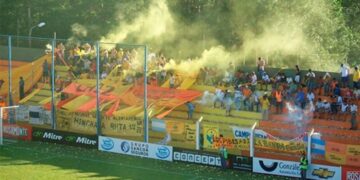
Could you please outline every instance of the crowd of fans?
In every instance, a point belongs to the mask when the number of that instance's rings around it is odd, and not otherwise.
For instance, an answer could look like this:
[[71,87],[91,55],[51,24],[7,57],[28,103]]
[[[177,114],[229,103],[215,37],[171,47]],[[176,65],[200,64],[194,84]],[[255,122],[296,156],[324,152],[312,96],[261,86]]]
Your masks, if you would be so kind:
[[220,107],[225,109],[226,115],[230,116],[230,109],[262,112],[264,121],[268,119],[271,107],[276,114],[282,114],[287,103],[293,105],[306,112],[315,118],[342,120],[350,120],[352,125],[351,129],[356,129],[356,118],[360,97],[360,73],[358,67],[354,67],[352,75],[350,73],[350,68],[341,64],[339,71],[341,77],[339,79],[329,73],[324,74],[315,72],[310,69],[303,74],[298,65],[295,66],[295,75],[286,74],[282,69],[270,77],[265,68],[265,60],[259,57],[257,65],[257,72],[244,73],[240,69],[234,72],[234,67],[230,62],[228,70],[227,68],[222,79],[217,79],[212,76],[212,68],[207,68],[201,69],[199,77],[200,81],[206,85],[217,85],[214,96],[213,105],[215,109],[220,102]]
[[[257,71],[248,73],[236,68],[231,62],[225,70],[220,70],[215,67],[204,67],[200,69],[196,84],[216,87],[213,97],[213,108],[224,108],[227,116],[231,116],[231,110],[241,110],[262,112],[264,121],[268,119],[269,113],[273,112],[279,114],[284,113],[286,102],[295,105],[301,109],[311,112],[315,118],[332,119],[342,119],[338,115],[349,116],[354,130],[356,121],[357,107],[360,97],[360,73],[358,67],[354,67],[352,71],[348,66],[342,64],[339,68],[340,77],[338,79],[335,74],[325,73],[317,73],[309,69],[306,71],[301,71],[298,65],[295,66],[295,74],[286,74],[283,70],[271,75],[267,72],[266,66],[266,62],[263,58],[259,57],[257,61]],[[124,49],[115,47],[110,49],[100,49],[100,78],[104,80],[113,70],[115,75],[123,75],[123,79],[124,83],[133,83],[142,76],[142,64],[136,49]],[[66,52],[65,46],[61,43],[56,46],[55,52],[57,59],[57,63],[64,63],[71,67],[69,71],[69,77],[73,72],[75,77],[86,78],[95,78],[96,70],[96,52],[95,47],[87,43],[81,46],[75,46]],[[173,70],[165,68],[169,61],[162,53],[158,55],[151,53],[148,58],[148,83],[152,85],[162,86],[167,80],[169,84],[167,87],[174,88],[178,87],[182,80]],[[56,75],[57,79],[62,78]]]

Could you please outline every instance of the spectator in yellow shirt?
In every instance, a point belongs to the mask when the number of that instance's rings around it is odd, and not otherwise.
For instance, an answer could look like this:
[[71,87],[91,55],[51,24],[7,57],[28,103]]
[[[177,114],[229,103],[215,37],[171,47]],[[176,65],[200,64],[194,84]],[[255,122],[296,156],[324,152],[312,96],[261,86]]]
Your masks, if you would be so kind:
[[269,112],[270,102],[269,102],[267,94],[266,94],[261,98],[263,99],[260,99],[262,114],[262,119],[264,120],[268,120]]
[[353,75],[353,88],[355,89],[359,89],[360,87],[360,71],[359,71],[357,66],[353,69],[355,69]]

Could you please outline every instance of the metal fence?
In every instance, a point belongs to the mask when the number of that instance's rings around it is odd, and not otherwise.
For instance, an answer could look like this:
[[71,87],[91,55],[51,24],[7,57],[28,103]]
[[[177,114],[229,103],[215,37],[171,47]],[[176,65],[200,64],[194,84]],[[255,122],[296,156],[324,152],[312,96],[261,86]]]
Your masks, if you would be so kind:
[[[9,36],[0,35],[0,77],[1,83],[0,96],[6,100],[6,105],[10,106],[15,104],[20,106],[15,110],[8,110],[4,117],[11,123],[27,123],[34,126],[87,134],[108,135],[132,139],[148,141],[147,125],[148,127],[147,82],[146,74],[147,70],[147,47],[143,45],[121,44],[110,43],[77,41],[52,38],[44,38]],[[135,96],[126,99],[126,94]],[[136,94],[131,90],[136,88]],[[126,110],[120,111],[120,109],[127,108]]]

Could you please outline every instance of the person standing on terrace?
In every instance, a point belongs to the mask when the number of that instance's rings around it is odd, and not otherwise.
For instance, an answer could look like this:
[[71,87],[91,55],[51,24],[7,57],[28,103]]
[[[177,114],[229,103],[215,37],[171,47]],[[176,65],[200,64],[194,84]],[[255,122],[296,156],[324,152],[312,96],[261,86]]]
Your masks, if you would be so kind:
[[265,60],[263,58],[259,57],[258,60],[257,64],[258,68],[258,72],[260,77],[264,76],[263,75],[263,72],[265,72]]
[[281,114],[282,113],[283,103],[283,96],[281,88],[278,88],[275,93],[276,105],[276,112],[277,114]]
[[269,112],[270,102],[269,102],[267,94],[263,94],[265,95],[260,99],[262,114],[262,119],[264,120],[268,120],[269,114]]
[[186,105],[188,109],[188,113],[187,111],[188,117],[187,119],[189,119],[187,120],[192,119],[194,110],[195,109],[195,105],[193,104],[189,101],[186,103]]
[[251,78],[251,91],[254,92],[255,92],[257,84],[257,77],[255,72],[252,72],[252,74],[250,78]]
[[294,80],[296,84],[300,84],[301,82],[301,72],[298,65],[296,65],[295,68],[295,74],[296,72],[294,79]]
[[24,86],[25,88],[25,82],[22,76],[21,76],[19,80],[19,96],[20,100],[24,98],[25,96]]
[[354,68],[353,79],[353,88],[356,89],[360,88],[360,72],[357,66]]
[[315,73],[311,71],[313,70],[309,69],[308,73],[306,75],[306,84],[308,92],[309,90],[313,90],[315,87]]
[[324,76],[323,75],[324,90],[324,95],[327,96],[330,94],[331,90],[331,77],[330,73],[326,72]]
[[347,86],[348,86],[349,76],[349,69],[346,65],[342,64],[341,63],[340,68],[341,80],[342,86],[343,88]]
[[357,128],[356,120],[356,116],[358,109],[357,104],[356,106],[355,101],[352,101],[351,105],[350,106],[351,122],[351,128],[349,129],[354,130],[358,129]]

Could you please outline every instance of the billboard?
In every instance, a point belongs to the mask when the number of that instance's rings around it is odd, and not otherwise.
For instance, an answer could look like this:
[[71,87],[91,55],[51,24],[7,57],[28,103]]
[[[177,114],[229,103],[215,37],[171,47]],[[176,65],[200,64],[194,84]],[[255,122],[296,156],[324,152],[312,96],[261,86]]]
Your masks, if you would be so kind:
[[112,152],[117,153],[135,156],[157,159],[161,160],[172,161],[173,148],[170,146],[156,144],[134,141],[133,141],[122,139],[103,136],[99,136],[99,140],[98,149],[102,151]]
[[193,150],[178,148],[174,148],[173,159],[174,161],[178,161],[190,163],[197,164],[212,166],[219,167],[221,166],[221,162],[219,154],[205,152],[201,151]]
[[48,129],[36,128],[34,126],[32,134],[32,140],[37,141],[48,142],[62,144],[76,146],[90,148],[97,148],[98,140],[97,136],[93,135],[85,135],[74,133],[62,131],[52,130]]
[[299,162],[289,161],[277,160],[261,158],[255,158],[257,157],[253,158],[253,172],[259,173],[276,175],[283,176],[295,177],[299,178],[301,177],[300,172],[300,166]]
[[3,136],[6,138],[16,139],[27,140],[31,140],[32,136],[32,127],[28,125],[11,124],[5,123],[3,125]]

